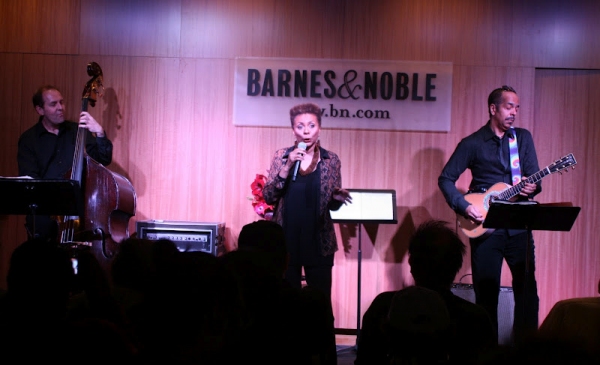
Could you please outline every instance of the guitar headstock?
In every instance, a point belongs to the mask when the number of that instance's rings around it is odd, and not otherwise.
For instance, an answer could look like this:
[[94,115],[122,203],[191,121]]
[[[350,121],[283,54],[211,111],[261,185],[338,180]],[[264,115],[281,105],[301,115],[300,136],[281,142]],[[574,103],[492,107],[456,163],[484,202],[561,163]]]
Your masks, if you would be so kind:
[[574,168],[574,167],[577,163],[572,153],[569,154],[561,158],[550,165],[548,167],[549,171],[552,173],[558,172],[561,173],[566,170],[567,172],[569,167]]
[[102,70],[99,65],[95,62],[90,62],[87,66],[87,74],[92,77],[85,85],[82,98],[86,101],[93,107],[98,97],[101,97],[104,91]]

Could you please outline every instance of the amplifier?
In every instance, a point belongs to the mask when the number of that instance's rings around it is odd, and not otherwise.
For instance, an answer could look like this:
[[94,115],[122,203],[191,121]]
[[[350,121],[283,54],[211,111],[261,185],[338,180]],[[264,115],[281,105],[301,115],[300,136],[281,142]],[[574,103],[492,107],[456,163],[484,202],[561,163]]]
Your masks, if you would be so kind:
[[175,243],[179,251],[201,251],[209,253],[216,256],[220,256],[224,251],[224,244],[225,222],[198,222],[176,221],[152,220],[136,221],[136,230],[138,238],[153,240],[167,239]]
[[[514,296],[512,287],[500,287],[498,309],[498,339],[500,345],[511,345],[513,342],[512,333],[512,329],[514,317]],[[451,290],[456,295],[475,304],[475,294],[472,284],[454,283]]]

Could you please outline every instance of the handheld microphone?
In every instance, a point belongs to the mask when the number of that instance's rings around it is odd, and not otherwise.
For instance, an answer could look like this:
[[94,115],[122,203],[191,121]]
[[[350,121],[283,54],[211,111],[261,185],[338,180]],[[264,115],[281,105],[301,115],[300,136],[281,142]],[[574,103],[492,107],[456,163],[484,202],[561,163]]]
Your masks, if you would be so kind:
[[[299,169],[301,161],[296,161],[294,168],[293,174],[292,181],[295,181],[296,179],[297,173]],[[307,147],[306,143],[302,142],[299,142],[297,146],[298,148],[303,150],[306,151],[306,147]]]

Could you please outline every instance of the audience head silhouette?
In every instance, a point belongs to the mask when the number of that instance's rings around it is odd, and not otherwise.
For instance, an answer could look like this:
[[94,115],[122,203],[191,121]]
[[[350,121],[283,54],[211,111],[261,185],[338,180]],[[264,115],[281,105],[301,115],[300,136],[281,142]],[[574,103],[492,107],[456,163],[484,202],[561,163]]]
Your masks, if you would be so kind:
[[397,292],[392,299],[387,316],[386,327],[387,336],[390,343],[390,355],[394,361],[403,363],[408,361],[412,364],[436,364],[445,363],[449,355],[449,346],[452,334],[452,322],[446,304],[440,294],[427,288],[416,286],[411,286]]
[[275,222],[266,220],[260,220],[244,225],[238,238],[238,250],[246,252],[257,252],[262,255],[258,256],[272,261],[271,265],[274,265],[278,272],[284,273],[287,266],[288,258],[288,253],[285,240],[285,235],[282,226]]
[[414,280],[417,285],[429,288],[434,290],[449,289],[462,265],[466,249],[464,244],[456,232],[447,227],[447,222],[439,220],[430,220],[420,225],[410,239],[408,251],[409,253],[409,262]]
[[266,220],[259,220],[243,226],[238,239],[238,249],[243,250],[267,252],[272,252],[285,255],[287,251],[285,244],[285,236],[282,227],[275,222]]
[[56,315],[64,315],[74,282],[74,271],[69,253],[56,244],[37,238],[33,238],[24,242],[13,251],[7,276],[7,286],[9,297],[26,307],[33,306],[38,309],[34,312],[39,314],[52,312]]
[[241,294],[241,306],[239,310],[242,315],[243,322],[235,348],[244,358],[239,363],[279,364],[283,362],[291,364],[333,364],[336,358],[334,320],[329,300],[321,291],[310,287],[297,288],[289,284],[284,277],[288,260],[288,254],[283,227],[274,221],[261,220],[243,225],[238,238],[238,248],[219,257],[222,264],[235,278]]
[[174,242],[165,239],[157,240],[152,240],[137,238],[128,238],[120,243],[117,253],[112,261],[111,272],[112,280],[114,285],[141,291],[146,292],[155,290],[157,285],[156,281],[165,271],[168,272],[179,252]]

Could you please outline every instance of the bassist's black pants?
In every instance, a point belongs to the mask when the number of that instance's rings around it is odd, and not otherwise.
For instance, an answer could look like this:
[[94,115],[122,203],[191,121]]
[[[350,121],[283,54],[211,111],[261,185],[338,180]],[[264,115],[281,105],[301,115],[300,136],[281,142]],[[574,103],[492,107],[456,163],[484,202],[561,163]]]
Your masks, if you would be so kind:
[[36,238],[40,238],[44,240],[51,241],[57,240],[58,232],[58,226],[56,220],[49,216],[43,215],[32,215],[30,214],[26,216],[26,221],[25,225],[27,232],[28,239]]

